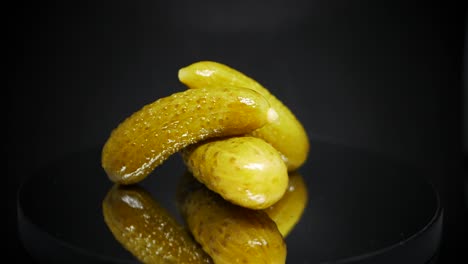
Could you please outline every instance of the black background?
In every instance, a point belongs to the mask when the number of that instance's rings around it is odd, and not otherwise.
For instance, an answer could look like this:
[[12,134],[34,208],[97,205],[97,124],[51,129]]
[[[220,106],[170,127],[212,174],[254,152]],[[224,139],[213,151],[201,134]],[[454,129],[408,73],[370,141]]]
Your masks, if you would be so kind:
[[177,69],[199,60],[215,60],[237,68],[265,85],[296,113],[311,137],[386,153],[396,158],[407,160],[433,172],[427,176],[441,192],[446,212],[445,234],[441,259],[446,260],[450,256],[466,257],[467,253],[462,251],[467,229],[467,209],[463,190],[466,186],[466,147],[463,153],[463,139],[467,133],[463,128],[463,112],[464,58],[464,43],[466,31],[466,4],[461,1],[434,3],[411,1],[276,1],[221,3],[214,1],[184,1],[140,3],[117,1],[73,1],[65,3],[50,1],[19,3],[7,12],[7,29],[9,33],[4,51],[11,62],[7,63],[8,95],[3,98],[8,103],[7,178],[8,224],[7,229],[12,249],[21,249],[16,233],[15,193],[20,183],[40,168],[70,152],[103,144],[112,129],[124,118],[145,104],[184,88],[177,80]]

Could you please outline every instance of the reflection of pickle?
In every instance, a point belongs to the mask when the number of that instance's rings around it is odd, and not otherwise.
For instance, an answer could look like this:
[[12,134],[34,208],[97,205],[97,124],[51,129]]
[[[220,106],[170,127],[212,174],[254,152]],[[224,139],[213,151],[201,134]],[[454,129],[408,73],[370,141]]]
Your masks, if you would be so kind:
[[276,203],[268,208],[264,210],[276,224],[283,237],[286,237],[297,223],[302,215],[307,204],[308,195],[307,188],[301,175],[297,172],[292,172],[289,176],[288,188],[286,192],[282,198]]
[[228,202],[218,195],[197,182],[190,173],[186,173],[183,178],[178,193],[179,208],[188,227],[195,239],[212,258],[215,263],[285,263],[287,250],[284,240],[275,223],[270,219],[266,213],[261,210],[253,210],[238,206]]
[[105,222],[116,239],[130,252],[143,263],[212,263],[210,258],[192,238],[188,232],[162,207],[158,203],[152,199],[150,195],[140,187],[134,186],[129,186],[125,187],[114,185],[106,196],[103,202],[103,210]]

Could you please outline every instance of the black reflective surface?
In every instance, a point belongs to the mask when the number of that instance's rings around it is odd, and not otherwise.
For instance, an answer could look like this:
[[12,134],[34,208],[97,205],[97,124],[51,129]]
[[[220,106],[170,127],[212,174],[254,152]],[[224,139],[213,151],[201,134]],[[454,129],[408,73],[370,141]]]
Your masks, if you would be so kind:
[[[299,170],[308,186],[309,200],[302,218],[286,239],[288,251],[287,263],[428,263],[436,255],[442,230],[442,211],[437,193],[424,178],[425,172],[398,161],[373,153],[338,145],[312,140],[309,161]],[[120,246],[109,231],[103,220],[101,204],[104,197],[113,184],[109,180],[100,166],[100,146],[66,156],[26,180],[20,190],[18,198],[18,224],[21,238],[26,248],[34,257],[49,262],[56,261],[65,262],[135,262],[134,258]],[[183,175],[185,168],[178,155],[174,155],[140,184],[177,219],[182,221],[175,206],[175,191],[179,178]]]

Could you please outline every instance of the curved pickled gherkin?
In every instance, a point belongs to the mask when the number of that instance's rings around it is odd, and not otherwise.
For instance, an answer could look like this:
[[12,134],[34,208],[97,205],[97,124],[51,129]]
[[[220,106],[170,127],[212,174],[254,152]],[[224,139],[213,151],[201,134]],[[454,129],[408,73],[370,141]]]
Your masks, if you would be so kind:
[[278,115],[276,120],[248,134],[261,138],[268,142],[282,154],[289,171],[297,170],[307,159],[309,150],[309,140],[306,132],[303,126],[287,106],[286,106],[268,90],[256,81],[242,73],[226,65],[212,61],[199,61],[179,69],[178,77],[181,82],[190,88],[197,88],[218,87],[222,85],[251,88],[264,96]]
[[286,166],[277,150],[263,140],[258,138],[247,136],[239,136],[212,140],[191,146],[182,150],[182,155],[188,168],[198,180],[204,184],[213,191],[219,194],[225,199],[235,204],[252,209],[264,209],[278,201],[285,193],[288,183],[288,174]]
[[248,133],[272,121],[275,116],[265,98],[257,92],[250,89],[233,87],[231,88],[223,88],[188,90],[170,95],[145,106],[120,123],[113,131],[103,147],[101,163],[108,176],[112,181],[122,184],[132,184],[140,181],[171,155],[189,145],[209,138],[233,135],[239,135]]

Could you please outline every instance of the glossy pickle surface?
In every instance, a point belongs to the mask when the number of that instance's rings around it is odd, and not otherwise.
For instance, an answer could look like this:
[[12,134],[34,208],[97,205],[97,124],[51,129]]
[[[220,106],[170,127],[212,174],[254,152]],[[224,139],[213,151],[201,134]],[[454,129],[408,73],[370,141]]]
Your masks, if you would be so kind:
[[150,194],[140,187],[135,185],[129,186],[123,186],[116,184],[108,191],[102,204],[102,208],[105,222],[107,226],[116,239],[121,245],[143,263],[153,264],[164,263],[213,263],[211,259],[193,239],[188,231],[180,224],[175,219],[172,215],[156,201],[152,198]]

